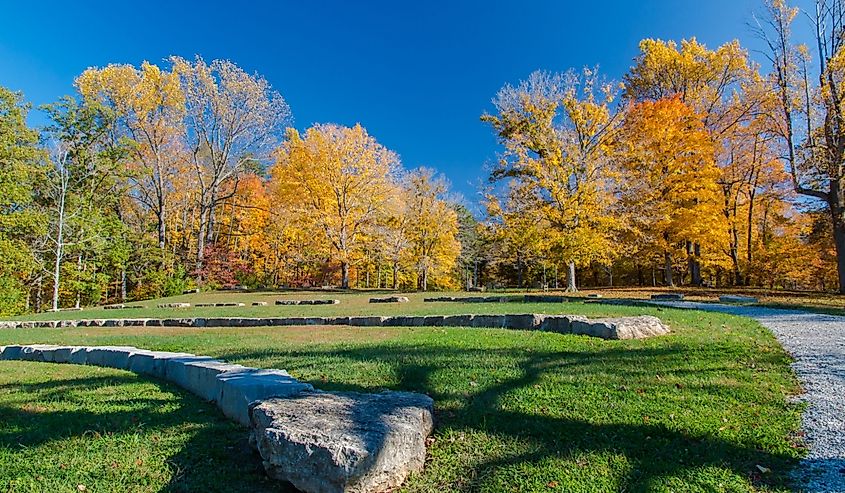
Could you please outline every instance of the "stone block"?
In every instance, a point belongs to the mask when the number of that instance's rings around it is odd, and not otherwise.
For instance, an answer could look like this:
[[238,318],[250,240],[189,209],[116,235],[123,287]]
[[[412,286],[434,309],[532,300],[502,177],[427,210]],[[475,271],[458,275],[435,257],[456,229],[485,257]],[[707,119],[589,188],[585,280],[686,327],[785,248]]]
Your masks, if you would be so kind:
[[20,360],[20,354],[24,346],[18,345],[8,345],[0,347],[0,360]]
[[217,401],[221,390],[221,382],[217,377],[223,372],[241,372],[250,369],[241,365],[231,364],[209,358],[193,356],[195,357],[172,358],[168,359],[166,367],[166,379],[208,401]]
[[506,315],[474,315],[471,320],[471,327],[496,328],[503,328],[507,327],[506,322]]
[[166,369],[167,361],[171,359],[192,357],[195,355],[188,353],[170,352],[150,351],[140,350],[131,354],[128,361],[128,369],[135,373],[163,379],[166,377]]
[[261,302],[252,302],[252,306],[267,306],[268,304],[269,303],[263,301]]
[[534,330],[539,329],[546,315],[538,314],[510,314],[505,316],[505,327],[512,329],[527,330]]
[[272,397],[283,398],[294,396],[300,392],[314,390],[310,384],[300,382],[292,377],[285,370],[245,368],[239,371],[229,371],[218,374],[216,378],[218,382],[220,391],[215,400],[223,413],[230,418],[245,426],[249,426],[249,408],[251,403]]
[[374,316],[354,316],[349,318],[349,324],[352,326],[366,326],[370,327],[375,326],[382,326],[384,320],[388,317]]
[[87,360],[86,364],[125,370],[129,370],[129,357],[134,353],[142,351],[137,348],[129,346],[96,346],[87,348],[86,353]]
[[448,316],[444,316],[443,326],[460,327],[472,327],[474,315],[452,315]]
[[443,326],[445,317],[437,315],[439,316],[425,316],[423,325],[427,327],[432,327]]
[[433,402],[429,397],[419,394],[386,391],[378,394],[303,392],[291,398],[264,400],[251,408],[252,442],[259,451],[269,476],[289,483],[303,492],[335,493],[391,491],[400,486],[408,475],[423,470],[426,452],[425,441],[433,428]]

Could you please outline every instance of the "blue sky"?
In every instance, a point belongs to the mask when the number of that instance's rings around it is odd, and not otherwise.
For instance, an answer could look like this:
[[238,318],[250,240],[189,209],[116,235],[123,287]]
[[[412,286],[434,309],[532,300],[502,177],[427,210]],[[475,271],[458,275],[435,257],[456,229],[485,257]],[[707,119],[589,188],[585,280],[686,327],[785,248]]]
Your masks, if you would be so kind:
[[508,81],[514,83],[537,69],[560,71],[598,64],[605,75],[618,80],[627,70],[642,38],[680,39],[695,36],[711,48],[736,38],[753,49],[760,46],[746,25],[762,7],[762,0],[531,1],[401,1],[195,2],[66,2],[1,0],[5,21],[0,34],[0,85],[19,90],[36,106],[73,92],[72,81],[84,68],[115,63],[160,62],[171,54],[187,57],[228,58],[248,70],[260,72],[290,103],[297,128],[304,128],[316,122],[361,123],[382,143],[400,154],[406,167],[429,166],[444,172],[469,202],[474,202],[476,186],[486,178],[485,165],[495,160],[498,148],[490,129],[478,120],[499,88]]

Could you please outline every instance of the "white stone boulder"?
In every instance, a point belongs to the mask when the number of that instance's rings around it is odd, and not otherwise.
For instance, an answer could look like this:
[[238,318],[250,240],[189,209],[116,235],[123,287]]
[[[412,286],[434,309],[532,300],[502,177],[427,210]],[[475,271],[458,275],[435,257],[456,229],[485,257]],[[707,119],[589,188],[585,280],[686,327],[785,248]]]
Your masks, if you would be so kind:
[[356,493],[389,491],[401,485],[408,475],[422,470],[426,455],[425,442],[433,427],[433,401],[423,394],[387,391],[377,394],[307,392],[285,399],[269,399],[256,404],[250,411],[252,426],[251,442],[259,452],[269,476],[289,483],[305,493]]

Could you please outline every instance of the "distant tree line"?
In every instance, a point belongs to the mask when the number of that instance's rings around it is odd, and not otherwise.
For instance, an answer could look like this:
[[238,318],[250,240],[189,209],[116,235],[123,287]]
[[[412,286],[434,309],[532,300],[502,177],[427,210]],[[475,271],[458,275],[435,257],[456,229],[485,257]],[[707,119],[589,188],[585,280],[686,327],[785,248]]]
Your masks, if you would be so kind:
[[22,95],[0,87],[0,266],[0,313],[7,314],[177,294],[189,288],[325,286],[423,290],[480,287],[543,287],[574,290],[580,285],[731,285],[834,290],[845,287],[845,125],[842,120],[843,38],[839,0],[818,11],[817,64],[811,65],[810,49],[790,42],[790,27],[798,11],[779,0],[773,0],[758,25],[772,70],[764,75],[737,41],[712,50],[692,39],[678,43],[647,39],[621,84],[605,80],[594,68],[557,73],[537,72],[515,85],[505,85],[493,99],[494,111],[481,116],[503,146],[476,214],[451,193],[447,179],[428,168],[404,169],[397,154],[382,145],[360,125],[317,124],[301,132],[290,127],[291,111],[283,97],[259,74],[249,74],[230,61],[172,58],[160,65],[113,65],[85,70],[75,81],[76,94],[44,107],[52,123],[36,130],[26,125],[29,108]]

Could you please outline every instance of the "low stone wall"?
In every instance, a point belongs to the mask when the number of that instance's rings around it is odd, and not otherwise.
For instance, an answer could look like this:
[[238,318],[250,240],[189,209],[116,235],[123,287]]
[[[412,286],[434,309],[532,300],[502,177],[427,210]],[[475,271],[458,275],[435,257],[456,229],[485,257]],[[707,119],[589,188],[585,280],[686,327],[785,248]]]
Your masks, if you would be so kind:
[[45,321],[0,321],[0,329],[29,328],[102,327],[259,327],[327,325],[378,327],[426,327],[434,326],[500,328],[549,331],[566,334],[578,334],[610,339],[637,339],[666,334],[670,329],[656,317],[644,316],[596,319],[575,315],[516,314],[499,315],[467,315],[434,316],[366,316],[262,318],[214,317],[151,319],[108,319]]
[[228,417],[250,429],[250,442],[258,451],[269,476],[291,484],[305,493],[378,492],[395,489],[411,474],[422,470],[426,456],[425,441],[433,429],[433,400],[422,394],[388,391],[376,394],[364,394],[352,392],[322,392],[293,378],[284,370],[251,368],[193,354],[153,351],[124,346],[0,345],[0,360],[15,360],[92,365],[124,370],[169,381],[213,403]]

